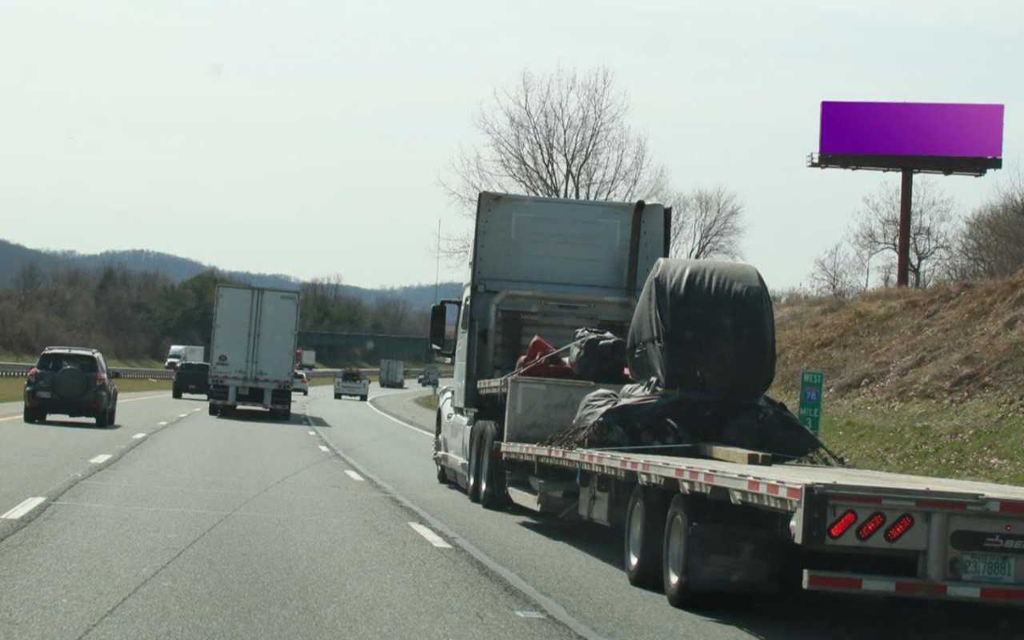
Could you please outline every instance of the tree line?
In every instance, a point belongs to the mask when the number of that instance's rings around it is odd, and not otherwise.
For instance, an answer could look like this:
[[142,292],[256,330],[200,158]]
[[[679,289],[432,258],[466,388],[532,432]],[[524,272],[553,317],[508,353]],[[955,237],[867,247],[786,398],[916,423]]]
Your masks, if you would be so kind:
[[[995,189],[989,202],[966,214],[960,211],[956,202],[941,189],[937,179],[917,180],[913,190],[908,269],[911,287],[924,288],[930,285],[1008,276],[1024,268],[1024,174],[1016,174]],[[900,191],[895,183],[883,183],[876,191],[865,196],[852,224],[841,240],[827,249],[815,259],[809,279],[815,294],[844,297],[876,287],[890,287],[895,283],[900,207]]]
[[[170,344],[194,344],[209,347],[216,284],[237,282],[212,269],[178,283],[161,274],[132,271],[120,264],[96,269],[80,268],[45,270],[33,262],[19,268],[10,287],[0,290],[0,352],[21,356],[32,356],[48,345],[86,346],[100,349],[108,358],[163,360]],[[400,297],[382,296],[368,302],[342,290],[340,277],[309,281],[301,285],[300,329],[305,330],[426,336],[429,309],[415,309]],[[366,354],[338,352],[332,354],[339,366]]]

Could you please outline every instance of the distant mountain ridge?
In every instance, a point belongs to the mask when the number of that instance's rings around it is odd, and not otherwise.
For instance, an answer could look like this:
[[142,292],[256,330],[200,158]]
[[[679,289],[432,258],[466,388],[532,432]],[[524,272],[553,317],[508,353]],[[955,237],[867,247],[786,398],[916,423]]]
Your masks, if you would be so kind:
[[[0,288],[11,287],[18,271],[30,264],[35,264],[44,272],[62,268],[75,268],[92,269],[121,265],[134,272],[156,272],[175,282],[181,282],[210,269],[214,269],[229,278],[255,286],[298,290],[303,280],[284,274],[271,274],[224,270],[187,258],[161,252],[137,249],[133,250],[107,251],[96,254],[82,254],[72,251],[51,251],[35,249],[0,239]],[[342,284],[341,289],[347,294],[369,301],[382,297],[396,297],[406,300],[414,308],[423,308],[433,303],[435,295],[435,285],[422,284],[374,289]],[[438,298],[460,298],[462,289],[461,282],[443,282],[438,286]]]

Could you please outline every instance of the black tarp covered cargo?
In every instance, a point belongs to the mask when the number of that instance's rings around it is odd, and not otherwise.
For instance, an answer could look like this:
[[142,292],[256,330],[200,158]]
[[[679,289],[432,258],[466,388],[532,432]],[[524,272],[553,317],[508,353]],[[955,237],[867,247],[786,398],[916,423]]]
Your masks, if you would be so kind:
[[622,383],[627,381],[624,371],[626,367],[626,341],[609,332],[590,328],[581,328],[575,332],[574,341],[569,350],[568,363],[573,369],[577,379],[601,383]]
[[631,376],[636,380],[654,379],[662,388],[705,399],[756,400],[768,390],[775,375],[775,337],[772,304],[766,285],[756,269],[748,265],[715,261],[670,259],[656,261],[640,295],[628,334],[627,353]]

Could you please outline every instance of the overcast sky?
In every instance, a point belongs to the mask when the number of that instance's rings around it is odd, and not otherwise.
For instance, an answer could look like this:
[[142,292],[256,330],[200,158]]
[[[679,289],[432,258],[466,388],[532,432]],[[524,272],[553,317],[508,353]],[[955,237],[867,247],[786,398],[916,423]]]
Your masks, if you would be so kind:
[[[840,237],[862,196],[893,176],[806,169],[805,155],[816,150],[821,99],[1005,103],[1004,170],[983,178],[943,177],[941,183],[967,211],[983,202],[1024,156],[1024,85],[1022,78],[1024,3],[1007,1],[687,2],[681,0],[464,2],[151,0],[0,1],[0,238],[31,246],[87,252],[138,247],[177,254],[226,268],[286,273],[303,278],[339,274],[350,284],[372,286],[434,281],[432,246],[439,217],[449,232],[465,224],[436,183],[459,146],[476,143],[471,117],[496,85],[509,85],[525,67],[536,72],[607,65],[630,96],[632,124],[646,134],[676,188],[723,184],[739,193],[746,205],[749,229],[742,252],[774,288],[804,282],[815,255]],[[462,269],[444,268],[441,276],[459,280]]]

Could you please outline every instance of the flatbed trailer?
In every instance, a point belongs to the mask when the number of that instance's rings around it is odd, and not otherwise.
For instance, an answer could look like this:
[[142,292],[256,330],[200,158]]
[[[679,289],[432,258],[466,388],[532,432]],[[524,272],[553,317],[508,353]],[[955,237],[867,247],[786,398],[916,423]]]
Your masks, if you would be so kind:
[[[649,488],[669,496],[683,495],[722,505],[740,506],[780,514],[788,523],[788,542],[823,556],[851,554],[852,563],[875,567],[872,572],[839,571],[800,567],[803,589],[938,599],[973,600],[1019,605],[1024,603],[1024,565],[1016,560],[1024,556],[1024,488],[987,483],[972,482],[835,467],[792,465],[750,465],[713,460],[609,450],[568,449],[505,441],[499,449],[508,468],[526,464],[538,470],[565,470],[581,479],[581,487],[593,478]],[[886,559],[909,553],[916,555],[916,575],[907,575],[906,568],[887,576],[884,570]],[[591,498],[581,492],[579,504]]]
[[508,500],[529,510],[608,525],[623,530],[625,569],[632,584],[663,589],[672,605],[687,606],[702,592],[774,592],[788,581],[807,590],[1024,605],[1024,487],[862,470],[846,467],[783,463],[769,455],[758,460],[770,464],[745,464],[695,456],[686,448],[569,449],[541,444],[569,424],[581,397],[601,386],[587,382],[520,377],[479,380],[478,391],[492,409],[473,418],[476,432],[501,434],[494,442],[484,439],[475,472],[470,461],[458,459],[441,445],[434,457],[443,467],[459,471],[451,479],[472,489],[470,479],[501,486],[504,500],[494,500],[495,490],[477,485],[477,499],[493,508]]

